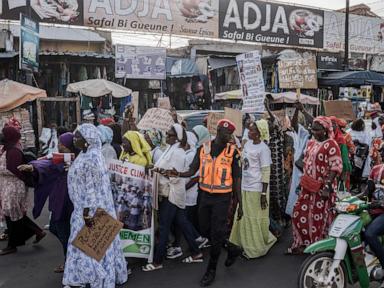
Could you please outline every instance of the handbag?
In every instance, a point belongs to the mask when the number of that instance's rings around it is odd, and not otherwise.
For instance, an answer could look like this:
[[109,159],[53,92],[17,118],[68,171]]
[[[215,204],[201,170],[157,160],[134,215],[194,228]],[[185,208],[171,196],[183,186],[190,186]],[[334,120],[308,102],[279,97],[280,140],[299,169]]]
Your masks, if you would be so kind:
[[303,189],[307,190],[312,193],[316,193],[319,192],[323,184],[322,182],[318,181],[307,175],[303,175],[300,182],[300,185]]

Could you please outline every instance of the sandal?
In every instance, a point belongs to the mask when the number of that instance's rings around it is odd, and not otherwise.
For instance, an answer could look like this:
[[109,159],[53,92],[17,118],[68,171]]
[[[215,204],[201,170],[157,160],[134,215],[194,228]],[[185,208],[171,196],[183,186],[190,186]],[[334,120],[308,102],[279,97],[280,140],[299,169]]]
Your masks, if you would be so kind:
[[161,269],[163,268],[163,265],[146,264],[146,265],[142,267],[142,271],[145,272],[149,272]]
[[54,269],[54,273],[64,273],[64,265],[61,265],[59,266]]
[[303,249],[301,248],[288,248],[284,253],[284,255],[299,255],[303,254]]
[[2,233],[0,236],[0,241],[4,241],[8,240],[8,234],[6,233]]
[[182,263],[190,264],[193,263],[201,263],[205,260],[203,260],[203,256],[204,255],[200,254],[197,256],[190,256],[182,260]]

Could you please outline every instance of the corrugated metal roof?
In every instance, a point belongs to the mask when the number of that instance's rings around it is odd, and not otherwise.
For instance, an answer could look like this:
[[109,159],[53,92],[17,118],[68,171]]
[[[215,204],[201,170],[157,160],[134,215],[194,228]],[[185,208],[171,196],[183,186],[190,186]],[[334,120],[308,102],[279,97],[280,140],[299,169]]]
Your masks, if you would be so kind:
[[114,59],[115,57],[114,55],[105,53],[101,54],[102,53],[90,52],[63,52],[45,51],[41,51],[39,54],[43,56],[65,56],[84,57],[102,58],[105,59]]
[[[68,41],[91,42],[104,42],[107,40],[101,36],[97,33],[89,30],[74,28],[61,27],[40,25],[40,38],[45,40]],[[9,29],[15,38],[20,36],[20,25],[16,24],[0,24],[0,29]]]

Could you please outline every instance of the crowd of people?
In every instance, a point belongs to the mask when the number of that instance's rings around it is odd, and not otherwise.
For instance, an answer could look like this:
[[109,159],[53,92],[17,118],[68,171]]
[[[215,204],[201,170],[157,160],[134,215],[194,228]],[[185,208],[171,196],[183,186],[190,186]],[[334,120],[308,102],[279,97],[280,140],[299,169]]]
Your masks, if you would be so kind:
[[[202,287],[211,285],[215,280],[218,261],[223,247],[228,251],[224,266],[231,267],[239,256],[254,259],[266,255],[280,237],[287,226],[292,225],[292,244],[285,254],[301,254],[307,246],[326,237],[329,228],[336,215],[332,208],[340,192],[361,190],[363,180],[367,179],[370,199],[384,199],[384,194],[376,191],[384,186],[384,165],[382,159],[384,117],[377,112],[371,114],[373,124],[360,118],[352,123],[333,117],[320,116],[315,118],[298,102],[292,119],[277,119],[266,100],[266,114],[257,121],[253,115],[245,115],[243,137],[237,140],[235,135],[236,125],[228,119],[218,121],[216,136],[211,135],[205,124],[187,128],[185,123],[179,123],[175,112],[171,112],[174,122],[168,132],[155,129],[140,131],[134,127],[122,134],[122,127],[111,118],[101,119],[96,123],[93,119],[87,119],[73,131],[62,130],[58,135],[58,152],[29,162],[20,144],[20,123],[12,118],[2,130],[0,160],[0,220],[7,227],[0,239],[9,243],[0,253],[5,255],[17,252],[17,247],[25,244],[28,239],[35,236],[34,243],[38,243],[46,236],[45,232],[28,217],[28,190],[34,189],[32,217],[39,217],[48,198],[50,215],[49,229],[59,240],[63,249],[64,262],[54,272],[64,273],[62,284],[67,287],[114,287],[127,281],[130,270],[122,251],[119,236],[114,239],[101,261],[96,261],[71,244],[83,226],[94,226],[93,216],[98,208],[102,208],[111,216],[118,220],[116,206],[126,204],[128,211],[122,212],[136,230],[142,229],[138,220],[140,214],[139,203],[133,203],[131,193],[145,194],[133,188],[134,184],[122,183],[127,193],[115,200],[112,192],[110,175],[106,163],[113,158],[144,167],[148,175],[156,174],[159,206],[156,215],[156,236],[153,261],[141,267],[145,273],[163,268],[164,260],[182,257],[182,263],[200,263],[204,261],[203,249],[210,248],[206,269],[200,282]],[[367,230],[367,241],[384,265],[384,253],[377,237],[384,232],[384,209],[378,210],[376,218]],[[189,251],[182,250],[183,236]],[[59,155],[66,155],[62,160]]]

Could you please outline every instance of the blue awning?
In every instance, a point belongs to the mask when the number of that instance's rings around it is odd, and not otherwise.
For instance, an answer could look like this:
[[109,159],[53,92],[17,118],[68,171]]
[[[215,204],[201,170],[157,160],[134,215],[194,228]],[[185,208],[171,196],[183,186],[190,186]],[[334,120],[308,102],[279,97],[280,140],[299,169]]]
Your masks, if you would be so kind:
[[324,76],[319,78],[319,86],[338,86],[369,85],[384,86],[384,74],[379,73],[371,71],[349,71],[347,72],[336,72],[330,73]]

